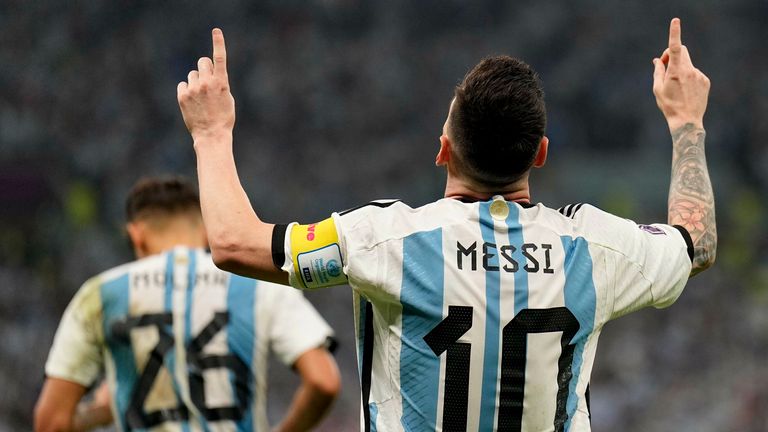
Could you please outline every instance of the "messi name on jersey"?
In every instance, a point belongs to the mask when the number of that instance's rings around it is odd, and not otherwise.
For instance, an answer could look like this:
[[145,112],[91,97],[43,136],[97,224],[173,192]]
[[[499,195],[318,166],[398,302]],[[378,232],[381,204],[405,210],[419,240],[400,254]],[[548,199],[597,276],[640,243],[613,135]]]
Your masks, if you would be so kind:
[[457,240],[456,265],[459,270],[466,270],[477,271],[479,261],[485,271],[490,271],[514,273],[523,270],[529,273],[538,273],[553,274],[554,270],[551,266],[551,255],[552,244],[525,243],[521,245],[499,244],[484,242],[478,246],[478,242],[474,242],[468,245],[464,245]]

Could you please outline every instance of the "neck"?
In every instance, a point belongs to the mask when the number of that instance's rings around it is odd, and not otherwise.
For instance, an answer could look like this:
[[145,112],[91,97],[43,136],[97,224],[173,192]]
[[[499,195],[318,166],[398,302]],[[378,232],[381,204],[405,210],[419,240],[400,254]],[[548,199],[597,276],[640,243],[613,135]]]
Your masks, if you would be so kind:
[[205,247],[204,243],[191,238],[166,238],[162,239],[157,239],[157,241],[153,242],[147,250],[148,255],[158,254],[176,247],[181,246],[192,248],[200,248]]
[[487,187],[454,175],[449,172],[446,183],[446,187],[444,197],[461,200],[478,201],[486,201],[497,195],[502,196],[506,201],[525,202],[530,203],[530,192],[527,173],[517,181],[500,187]]
[[194,248],[202,248],[207,247],[204,233],[196,231],[184,230],[177,231],[170,230],[159,233],[154,233],[147,238],[142,248],[136,250],[136,254],[140,258],[161,253],[179,246]]

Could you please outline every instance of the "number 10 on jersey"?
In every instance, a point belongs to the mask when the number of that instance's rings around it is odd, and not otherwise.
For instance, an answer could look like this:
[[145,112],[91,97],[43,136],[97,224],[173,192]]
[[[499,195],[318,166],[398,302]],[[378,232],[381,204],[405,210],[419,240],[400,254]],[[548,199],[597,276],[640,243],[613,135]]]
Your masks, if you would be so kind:
[[[566,405],[570,382],[573,376],[571,368],[575,346],[570,343],[581,326],[576,318],[565,306],[545,309],[523,309],[502,329],[501,361],[498,403],[497,432],[521,432],[525,391],[525,372],[527,357],[527,337],[529,333],[563,332],[560,339],[561,351],[558,361],[556,412],[553,421],[555,431],[563,431],[567,418]],[[445,382],[443,406],[443,430],[447,432],[466,431],[467,421],[471,343],[457,341],[473,326],[473,308],[469,306],[451,306],[447,316],[422,338],[437,357],[446,352]]]

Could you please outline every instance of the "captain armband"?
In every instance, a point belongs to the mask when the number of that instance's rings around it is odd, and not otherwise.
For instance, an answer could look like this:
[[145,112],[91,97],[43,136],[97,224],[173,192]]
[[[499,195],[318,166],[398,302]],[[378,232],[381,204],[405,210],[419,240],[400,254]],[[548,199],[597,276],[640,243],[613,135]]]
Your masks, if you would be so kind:
[[293,266],[293,271],[295,278],[301,281],[301,285],[307,289],[314,289],[347,283],[347,278],[343,271],[343,263],[337,230],[332,217],[318,223],[306,225],[293,225],[290,234],[290,249]]

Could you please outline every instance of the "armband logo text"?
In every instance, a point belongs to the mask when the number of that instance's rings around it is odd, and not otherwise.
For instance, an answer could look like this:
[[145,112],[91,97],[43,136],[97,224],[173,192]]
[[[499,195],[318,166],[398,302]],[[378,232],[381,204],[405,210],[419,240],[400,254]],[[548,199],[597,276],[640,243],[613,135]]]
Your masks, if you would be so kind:
[[307,267],[303,267],[302,270],[302,274],[303,272],[304,279],[307,283],[311,283],[313,280],[310,269]]

